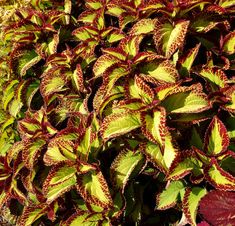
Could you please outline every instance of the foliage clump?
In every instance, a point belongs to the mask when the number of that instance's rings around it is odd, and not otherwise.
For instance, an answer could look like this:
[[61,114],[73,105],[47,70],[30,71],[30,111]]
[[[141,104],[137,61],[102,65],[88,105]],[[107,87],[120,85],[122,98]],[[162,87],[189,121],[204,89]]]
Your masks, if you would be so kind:
[[221,207],[218,196],[224,197],[224,205],[234,202],[235,180],[235,114],[235,2],[231,0],[176,0],[172,1],[158,0],[88,0],[84,1],[66,0],[35,0],[31,1],[19,1],[14,4],[1,6],[0,75],[1,97],[0,116],[0,204],[3,217],[13,224],[22,226],[33,225],[164,225],[195,225],[204,220],[203,224],[222,225],[233,224],[234,210],[226,208],[226,214],[219,210],[220,215],[216,219],[214,206]]

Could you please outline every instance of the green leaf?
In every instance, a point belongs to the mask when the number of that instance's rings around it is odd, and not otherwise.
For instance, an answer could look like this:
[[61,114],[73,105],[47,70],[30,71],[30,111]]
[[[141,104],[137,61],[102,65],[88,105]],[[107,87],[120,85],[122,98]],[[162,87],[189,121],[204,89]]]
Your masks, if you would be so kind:
[[181,192],[184,192],[185,188],[185,186],[183,182],[181,181],[172,181],[166,188],[164,191],[157,195],[157,199],[156,208],[159,210],[163,210],[168,209],[175,206],[179,197]]
[[179,66],[179,73],[184,76],[189,76],[191,68],[195,59],[197,56],[199,49],[201,45],[200,43],[196,45],[197,46],[191,49],[182,56],[180,57],[177,63]]
[[[201,70],[200,74],[204,79],[217,86],[220,88],[224,88],[227,85],[228,81],[226,74],[221,70],[219,69],[212,68],[208,68],[206,67]],[[214,87],[211,88],[215,89]]]
[[19,75],[24,76],[26,75],[28,69],[29,69],[36,64],[41,60],[41,57],[33,50],[29,51],[29,50],[21,53],[22,55],[16,60],[18,60],[17,73],[18,71]]
[[124,191],[124,189],[129,179],[138,174],[140,170],[144,163],[144,159],[142,154],[138,151],[134,152],[130,150],[124,149],[126,150],[121,151],[117,157],[114,160],[112,164],[110,169],[111,177],[112,182],[115,188]]
[[196,113],[201,112],[210,108],[209,103],[205,94],[201,92],[201,93],[195,90],[191,91],[183,91],[182,89],[182,92],[175,93],[171,95],[170,95],[163,100],[162,104],[165,108],[168,113]]
[[28,169],[32,170],[36,162],[38,157],[39,157],[40,153],[41,150],[46,143],[46,141],[42,139],[38,138],[39,139],[32,140],[28,140],[24,146],[24,148],[22,154],[22,158],[25,163],[25,165]]
[[33,225],[34,222],[44,215],[46,215],[46,211],[45,208],[35,207],[24,207],[24,209],[22,215],[20,217],[19,221],[17,225],[22,226],[29,226]]
[[230,55],[235,53],[235,31],[229,33],[224,37],[223,46],[223,52],[224,52]]
[[143,124],[142,129],[143,134],[151,141],[158,144],[162,147],[164,147],[166,131],[166,113],[164,108],[160,108],[155,110],[154,109],[153,116],[144,113],[141,117],[141,120]]
[[187,31],[189,25],[189,21],[185,21],[184,20],[180,21],[174,25],[170,23],[163,23],[159,21],[156,22],[156,25],[154,35],[154,39],[155,45],[158,51],[161,53],[163,52],[167,58],[170,58],[175,51],[183,45]]
[[45,196],[47,199],[47,203],[51,203],[52,202],[62,195],[70,190],[75,186],[77,182],[76,173],[76,167],[72,166],[69,166],[64,163],[52,167],[43,185],[43,192]]
[[101,126],[101,132],[103,139],[107,140],[111,138],[119,136],[127,133],[131,131],[140,127],[141,125],[140,114],[138,113],[125,112],[123,113],[114,113],[106,117],[103,122]]
[[172,62],[168,60],[164,60],[164,61],[157,62],[159,61],[154,61],[150,63],[148,63],[141,68],[141,72],[155,79],[159,82],[163,84],[168,84],[175,83],[179,80],[179,76],[177,71],[175,67]]
[[217,155],[222,153],[226,151],[229,145],[229,138],[226,127],[225,126],[220,119],[215,116],[211,122],[206,132],[205,137],[205,144],[204,148],[205,152],[209,155]]
[[137,35],[146,34],[150,33],[154,31],[155,25],[156,20],[152,19],[142,19],[140,20],[136,23],[135,24],[132,28],[130,32],[130,35]]
[[93,67],[93,71],[96,77],[98,77],[102,75],[107,69],[116,63],[120,62],[119,61],[118,59],[110,55],[106,54],[98,58]]
[[97,170],[93,170],[88,172],[84,174],[78,175],[77,189],[84,200],[90,204],[93,204],[104,208],[108,208],[112,206],[112,200],[107,183],[101,171]]
[[197,187],[193,187],[192,189],[188,188],[185,193],[183,200],[183,211],[186,217],[186,218],[190,224],[191,225],[195,226],[197,225],[196,220],[197,215],[197,211],[199,204],[200,200],[207,194],[207,190],[205,188]]
[[208,167],[205,171],[207,181],[212,184],[215,188],[228,191],[234,191],[235,187],[235,179],[232,175],[225,171],[219,166],[218,162],[214,159],[210,167]]

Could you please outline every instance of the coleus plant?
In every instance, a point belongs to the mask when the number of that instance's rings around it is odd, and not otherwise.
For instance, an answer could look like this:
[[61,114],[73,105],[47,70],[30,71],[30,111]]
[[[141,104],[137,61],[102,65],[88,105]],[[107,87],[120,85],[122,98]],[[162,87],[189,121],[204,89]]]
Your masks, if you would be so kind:
[[[235,142],[235,82],[234,78],[235,62],[235,2],[230,0],[189,0],[185,1],[145,0],[118,1],[114,0],[88,0],[84,1],[60,0],[37,0],[9,6],[6,5],[0,9],[7,14],[1,21],[1,57],[0,66],[1,70],[0,147],[0,201],[1,215],[11,223],[19,225],[184,225],[224,225],[233,224],[233,220],[228,213],[221,210],[219,219],[211,219],[217,210],[213,205],[218,206],[231,202],[235,189]],[[221,205],[216,200],[220,195],[225,200]],[[214,205],[206,200],[215,199]]]

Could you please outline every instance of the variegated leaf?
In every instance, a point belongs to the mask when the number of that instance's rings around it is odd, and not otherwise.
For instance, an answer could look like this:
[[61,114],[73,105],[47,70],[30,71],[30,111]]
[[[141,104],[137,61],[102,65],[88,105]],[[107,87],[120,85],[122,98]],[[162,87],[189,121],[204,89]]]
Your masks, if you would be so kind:
[[223,43],[223,47],[222,47],[224,52],[230,55],[235,53],[235,31],[231,32],[224,37]]
[[90,171],[84,174],[78,175],[77,189],[84,200],[90,204],[93,204],[104,208],[108,208],[112,206],[112,200],[107,183],[102,173],[102,172],[97,169],[97,170]]
[[153,116],[149,115],[150,114],[143,113],[141,116],[141,120],[143,124],[142,129],[143,134],[151,141],[158,144],[162,147],[164,147],[165,143],[166,127],[166,113],[164,108],[160,108],[153,111]]
[[143,19],[139,21],[132,27],[132,28],[130,32],[130,35],[139,35],[152,33],[154,31],[155,25],[156,20],[152,19]]
[[131,131],[140,127],[141,125],[140,114],[138,113],[125,112],[123,113],[114,113],[106,117],[103,122],[101,126],[101,132],[102,136],[105,140],[125,134]]
[[164,53],[167,58],[170,58],[175,51],[183,45],[187,31],[189,25],[189,21],[181,20],[183,21],[180,21],[174,25],[170,23],[163,23],[159,21],[156,22],[156,25],[154,33],[154,40],[156,47],[159,52],[160,53]]
[[76,167],[72,165],[70,166],[65,163],[62,163],[52,167],[43,185],[43,192],[45,196],[47,199],[47,203],[51,203],[52,202],[65,193],[72,189],[77,184],[76,171],[77,173]]
[[191,68],[196,58],[201,44],[200,43],[196,45],[197,46],[193,48],[186,52],[186,54],[182,55],[177,62],[179,70],[179,73],[184,76],[189,76]]
[[209,165],[205,171],[205,175],[208,182],[212,184],[215,188],[228,191],[235,191],[235,178],[230,174],[221,168],[218,163],[215,159],[212,159],[212,163],[210,166]]
[[178,200],[181,193],[184,193],[185,189],[185,186],[183,182],[179,180],[180,181],[172,181],[161,193],[157,195],[156,202],[156,208],[159,210],[163,210],[168,209],[175,206]]
[[[138,174],[140,170],[144,163],[144,159],[143,156],[140,152],[137,151],[127,150],[128,149],[121,151],[117,157],[114,160],[111,166],[110,170],[112,182],[115,188],[124,192],[124,189],[129,179]],[[134,171],[135,175],[132,175]]]
[[154,79],[161,84],[165,84],[176,83],[179,79],[179,75],[175,67],[171,61],[169,60],[166,60],[162,61],[154,61],[150,63],[148,63],[141,68],[141,72],[149,76]]
[[197,211],[199,204],[200,200],[207,194],[207,190],[204,188],[198,187],[194,187],[191,189],[192,188],[187,188],[183,199],[183,211],[188,221],[189,224],[190,222],[190,225],[195,226],[197,225],[196,220],[197,215]]
[[219,118],[215,116],[211,122],[207,130],[205,135],[204,148],[205,152],[209,155],[219,155],[226,151],[229,145],[229,138],[226,127],[225,126]]

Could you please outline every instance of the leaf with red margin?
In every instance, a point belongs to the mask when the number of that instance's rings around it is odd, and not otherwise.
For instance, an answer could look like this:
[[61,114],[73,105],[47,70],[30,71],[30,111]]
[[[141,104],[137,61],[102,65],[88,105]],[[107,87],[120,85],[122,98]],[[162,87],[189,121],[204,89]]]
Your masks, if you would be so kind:
[[72,78],[72,80],[76,88],[79,92],[83,92],[82,93],[87,91],[84,85],[84,80],[83,75],[82,68],[80,64],[77,64],[76,68],[73,73]]
[[135,24],[131,29],[130,31],[130,35],[139,35],[152,33],[154,31],[155,25],[156,20],[154,19],[142,19],[140,20],[136,23]]
[[179,153],[177,157],[175,158],[170,167],[167,178],[169,179],[167,180],[177,180],[182,178],[191,173],[200,171],[202,164],[197,158],[195,158],[191,152],[192,151],[184,151],[183,153]]
[[88,10],[84,11],[79,15],[78,20],[80,22],[92,24],[94,21],[97,15],[97,13],[91,10]]
[[120,48],[116,47],[117,48],[113,47],[108,48],[102,49],[102,52],[109,55],[113,56],[122,61],[126,61],[124,60],[126,59],[128,55]]
[[111,226],[111,225],[110,221],[103,216],[102,215],[101,213],[90,213],[86,211],[78,211],[71,216],[64,222],[63,223],[64,226],[75,226],[79,225],[90,226]]
[[221,190],[230,191],[234,191],[235,189],[235,178],[230,174],[222,169],[219,165],[216,159],[213,158],[211,161],[211,164],[204,170],[207,181],[211,184],[216,188]]
[[183,211],[188,221],[191,225],[195,226],[197,225],[196,220],[197,215],[197,211],[199,204],[200,200],[207,194],[207,190],[204,188],[198,187],[194,187],[192,188],[187,188],[184,196],[182,204],[183,204]]
[[47,211],[45,206],[37,206],[35,207],[25,207],[23,210],[23,212],[18,221],[17,225],[22,226],[30,226],[37,220],[44,215],[46,215]]
[[154,33],[154,39],[155,45],[159,53],[164,53],[167,58],[170,58],[175,51],[183,45],[188,28],[189,24],[189,21],[183,20],[181,21],[180,21],[174,25],[170,23],[163,23],[159,21],[156,21],[156,25]]
[[141,126],[142,132],[148,139],[154,143],[158,144],[162,147],[164,147],[165,143],[166,129],[166,112],[164,108],[158,108],[160,109],[155,109],[153,112],[153,116],[150,115],[144,112],[141,115],[141,120],[143,124],[142,128]]
[[32,170],[36,162],[40,155],[40,153],[42,149],[46,143],[47,142],[43,139],[38,138],[36,139],[32,139],[25,141],[24,150],[23,148],[22,154],[22,158],[24,162],[26,167],[31,170]]
[[124,37],[125,39],[125,33],[121,31],[122,30],[116,28],[112,28],[112,29],[111,33],[106,36],[108,37],[106,37],[108,42],[111,43],[112,43],[122,40]]
[[145,161],[145,160],[141,152],[135,151],[125,149],[120,152],[118,156],[114,159],[110,168],[111,180],[114,187],[118,190],[120,189],[123,193],[126,185],[129,179],[130,179],[137,175],[142,167]]
[[125,112],[123,113],[114,113],[106,117],[105,118],[101,126],[100,132],[104,140],[109,140],[107,139],[113,138],[118,136],[123,135],[131,131],[140,127],[141,126],[140,113]]
[[77,183],[76,173],[77,171],[76,167],[70,162],[64,162],[52,167],[43,185],[43,192],[45,196],[47,199],[47,203],[51,203],[59,197],[73,188],[74,188]]
[[54,138],[49,142],[47,150],[45,154],[44,155],[43,159],[46,165],[52,165],[65,161],[69,160],[74,161],[77,159],[76,155],[74,152],[74,144],[75,142],[83,132],[78,129],[72,128],[67,128],[63,130],[62,130],[57,134],[55,138]]
[[228,82],[228,79],[226,75],[223,71],[223,70],[210,67],[204,67],[200,72],[200,76],[202,76],[206,81],[210,82],[212,90],[216,91],[217,89],[226,87]]
[[205,220],[212,225],[235,225],[235,221],[234,217],[235,213],[235,209],[234,205],[235,201],[235,194],[234,192],[230,192],[214,190],[210,192],[207,195],[201,199],[199,211],[202,215]]
[[195,91],[192,85],[191,89],[190,87],[180,87],[182,88],[178,90],[176,89],[170,96],[170,94],[163,100],[161,105],[166,108],[166,112],[171,113],[197,113],[202,112],[209,109],[210,107],[208,99],[206,94],[195,89]]
[[139,48],[140,44],[143,39],[143,36],[141,35],[137,35],[139,36],[129,36],[121,40],[120,44],[119,45],[120,48],[128,55],[128,59],[131,59],[135,57],[139,52]]
[[235,31],[229,33],[224,37],[223,42],[223,46],[222,48],[225,53],[230,55],[235,53]]
[[206,132],[205,137],[204,144],[204,148],[205,152],[209,155],[214,155],[212,156],[220,155],[226,151],[229,145],[229,138],[226,127],[225,126],[220,119],[216,116],[215,116],[211,122]]
[[178,200],[181,193],[184,193],[185,189],[185,184],[181,181],[171,181],[171,182],[161,193],[157,195],[156,200],[156,209],[159,210],[165,210],[175,206]]
[[76,186],[78,191],[82,197],[87,203],[92,204],[105,208],[110,208],[113,204],[113,202],[110,194],[108,185],[102,173],[99,169],[95,169],[97,170],[90,171],[84,174],[82,174],[78,175],[77,182],[77,186]]
[[184,55],[180,56],[179,60],[177,62],[178,69],[180,74],[184,76],[189,76],[191,68],[195,59],[197,56],[199,49],[201,45],[201,43],[199,43],[193,48],[187,51]]
[[179,76],[178,72],[175,67],[173,63],[169,60],[162,60],[158,61],[154,61],[142,66],[141,71],[141,72],[154,79],[159,83],[162,84],[166,84],[175,83],[179,80]]
[[145,104],[151,104],[154,98],[154,93],[152,89],[150,87],[144,80],[141,76],[135,75],[134,80],[132,79],[130,79],[129,84],[129,95],[133,98],[141,99]]
[[117,59],[117,58],[113,56],[108,54],[105,54],[103,55],[97,59],[93,67],[93,72],[96,78],[97,77],[102,76],[103,73],[109,68],[113,65],[120,62],[121,61]]

